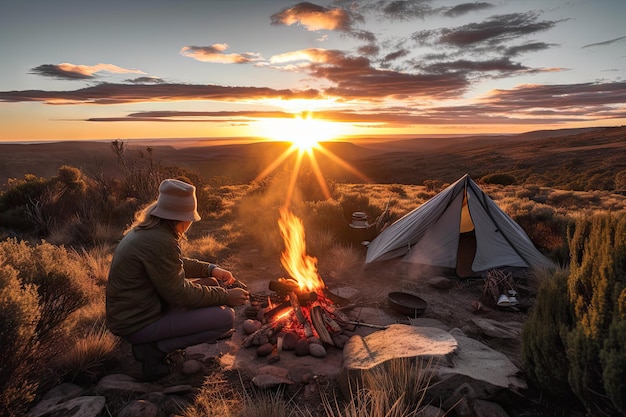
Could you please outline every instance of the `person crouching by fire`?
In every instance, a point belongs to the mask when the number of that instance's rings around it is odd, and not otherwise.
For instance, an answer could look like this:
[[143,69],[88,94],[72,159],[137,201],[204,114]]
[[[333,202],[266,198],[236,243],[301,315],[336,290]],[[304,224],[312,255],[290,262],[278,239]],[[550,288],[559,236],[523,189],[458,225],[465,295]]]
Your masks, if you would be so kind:
[[166,179],[160,183],[158,199],[137,213],[135,221],[125,233],[114,252],[106,287],[106,323],[110,331],[132,344],[133,355],[142,365],[142,371],[147,379],[152,380],[165,376],[171,372],[165,360],[168,353],[196,344],[232,336],[235,313],[232,307],[244,304],[249,300],[249,292],[240,287],[228,288],[235,283],[232,273],[214,264],[184,257],[181,253],[180,242],[194,221],[200,220],[194,186],[185,182],[174,179]]

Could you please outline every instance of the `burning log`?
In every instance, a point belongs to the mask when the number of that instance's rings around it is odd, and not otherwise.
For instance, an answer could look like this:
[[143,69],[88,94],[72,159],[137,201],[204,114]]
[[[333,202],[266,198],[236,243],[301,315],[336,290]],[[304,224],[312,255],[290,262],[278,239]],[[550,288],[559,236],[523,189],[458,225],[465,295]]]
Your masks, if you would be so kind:
[[311,312],[311,319],[312,323],[318,334],[321,341],[329,345],[333,345],[332,339],[327,329],[323,316],[325,316],[321,306],[317,305],[312,307]]
[[301,303],[312,302],[318,300],[318,294],[315,292],[301,292],[300,288],[296,282],[289,279],[284,279],[282,278],[277,281],[270,281],[268,287],[270,290],[282,295],[288,295],[293,293],[297,293],[298,301]]
[[241,342],[244,347],[259,346],[263,344],[268,342],[271,338],[273,334],[281,330],[287,323],[287,317],[279,320],[272,322],[267,323],[263,325],[256,331],[248,336]]
[[303,313],[296,293],[292,292],[290,295],[290,300],[293,310],[298,321],[303,327],[305,337],[309,337],[313,336],[312,328],[309,322],[306,318]]

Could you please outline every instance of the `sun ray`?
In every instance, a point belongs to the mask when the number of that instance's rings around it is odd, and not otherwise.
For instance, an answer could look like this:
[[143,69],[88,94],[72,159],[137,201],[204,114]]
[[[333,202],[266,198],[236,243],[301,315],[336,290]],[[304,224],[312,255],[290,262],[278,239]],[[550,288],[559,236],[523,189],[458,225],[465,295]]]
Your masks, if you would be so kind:
[[298,149],[293,145],[286,150],[275,160],[258,175],[252,182],[257,182],[265,178],[279,166],[293,153]]
[[322,146],[320,146],[315,149],[318,150],[335,162],[364,181],[371,182],[371,179],[349,164],[333,153]]

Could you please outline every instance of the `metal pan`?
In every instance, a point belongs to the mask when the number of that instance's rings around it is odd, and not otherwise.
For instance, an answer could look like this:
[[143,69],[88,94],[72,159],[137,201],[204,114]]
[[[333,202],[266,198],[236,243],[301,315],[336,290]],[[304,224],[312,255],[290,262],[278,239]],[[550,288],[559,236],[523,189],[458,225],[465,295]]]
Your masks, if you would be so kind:
[[425,311],[428,302],[417,296],[412,294],[401,292],[392,292],[388,294],[388,303],[391,308],[397,312],[406,316],[416,318]]

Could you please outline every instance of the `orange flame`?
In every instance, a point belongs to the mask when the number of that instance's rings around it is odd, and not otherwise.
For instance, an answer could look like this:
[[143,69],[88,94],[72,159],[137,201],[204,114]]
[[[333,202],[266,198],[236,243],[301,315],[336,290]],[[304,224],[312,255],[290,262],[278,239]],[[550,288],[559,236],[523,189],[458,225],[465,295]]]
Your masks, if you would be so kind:
[[290,276],[296,280],[301,291],[316,291],[324,288],[324,284],[317,272],[317,259],[306,254],[305,232],[302,221],[285,208],[281,208],[280,212],[281,216],[278,222],[281,234],[285,243],[285,249],[282,253],[281,259],[281,263]]

